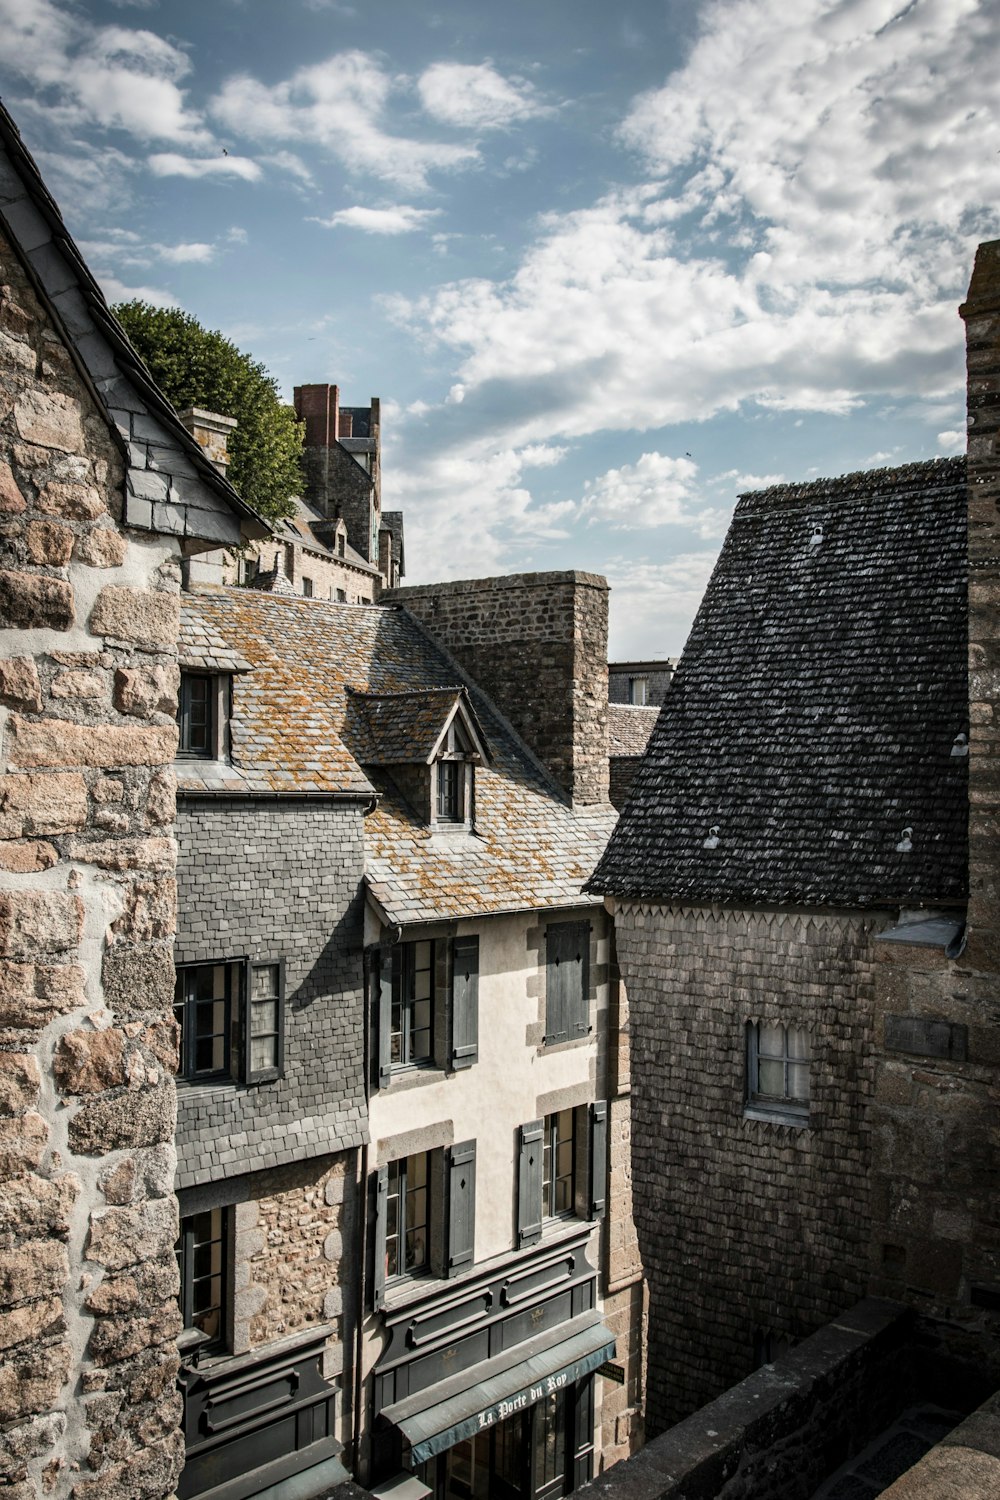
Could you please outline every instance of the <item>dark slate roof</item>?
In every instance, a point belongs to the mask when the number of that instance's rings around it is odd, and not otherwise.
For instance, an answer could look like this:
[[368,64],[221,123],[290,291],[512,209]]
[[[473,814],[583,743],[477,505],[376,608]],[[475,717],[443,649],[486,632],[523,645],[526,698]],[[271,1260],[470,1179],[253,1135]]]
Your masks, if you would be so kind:
[[318,509],[300,497],[291,497],[295,513],[277,524],[275,530],[280,535],[286,535],[334,561],[345,562],[369,574],[377,573],[378,569],[369,562],[346,541],[344,554],[339,554],[331,544],[335,534],[336,521],[328,518]]
[[[583,882],[606,842],[617,816],[610,804],[575,809],[490,702],[401,606],[351,605],[228,588],[181,596],[185,636],[225,640],[251,667],[234,677],[232,691],[232,766],[187,759],[177,763],[179,790],[190,793],[273,793],[380,794],[379,806],[364,819],[367,887],[389,921],[406,924],[464,916],[580,904]],[[350,694],[445,693],[451,703],[462,688],[490,752],[490,764],[476,767],[476,834],[431,833],[394,784],[391,771],[363,770],[348,744],[353,730],[348,720]]]
[[344,726],[344,737],[359,763],[371,765],[429,764],[454,710],[460,705],[481,742],[483,735],[464,689],[456,686],[390,693],[360,694],[348,688],[348,710]]
[[66,227],[59,210],[8,111],[0,103],[0,221],[12,239],[40,298],[65,339],[67,347],[127,461],[126,522],[144,528],[228,544],[240,542],[240,521],[244,538],[264,538],[271,528],[220,473],[182,423],[128,339]]
[[627,758],[643,756],[660,711],[658,707],[616,704],[610,703],[608,708],[609,754],[611,758]]
[[620,822],[587,888],[624,898],[746,905],[914,906],[963,900],[966,890],[967,757],[952,754],[958,735],[967,735],[965,461],[957,457],[743,495]]

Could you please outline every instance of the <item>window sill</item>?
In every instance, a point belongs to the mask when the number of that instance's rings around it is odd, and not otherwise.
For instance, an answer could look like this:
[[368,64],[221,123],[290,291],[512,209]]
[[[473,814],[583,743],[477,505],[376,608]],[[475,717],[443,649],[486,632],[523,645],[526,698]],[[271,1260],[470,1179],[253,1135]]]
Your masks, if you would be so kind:
[[406,1089],[446,1080],[449,1075],[448,1071],[432,1062],[396,1066],[391,1069],[388,1082],[383,1088],[390,1091],[402,1091]]
[[780,1125],[796,1129],[807,1129],[810,1124],[809,1112],[790,1108],[784,1109],[779,1106],[768,1107],[757,1104],[744,1106],[743,1119],[764,1123]]
[[588,1045],[595,1041],[595,1035],[592,1027],[586,1035],[559,1041],[549,1041],[543,1036],[538,1045],[538,1051],[542,1053],[551,1054]]

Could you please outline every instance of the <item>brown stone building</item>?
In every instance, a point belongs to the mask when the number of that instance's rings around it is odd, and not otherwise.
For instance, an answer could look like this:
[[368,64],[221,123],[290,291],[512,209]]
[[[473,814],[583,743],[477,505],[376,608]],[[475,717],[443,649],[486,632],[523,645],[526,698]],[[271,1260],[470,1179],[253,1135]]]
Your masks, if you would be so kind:
[[632,1009],[635,1215],[651,1293],[647,1422],[658,1432],[874,1291],[913,1307],[938,1366],[1000,1376],[997,1117],[996,846],[992,827],[997,446],[993,385],[1000,356],[997,245],[981,247],[969,298],[970,456],[743,496],[625,811],[592,883],[614,907],[619,958]]
[[172,1492],[184,1457],[177,1394],[177,1204],[173,1193],[176,1041],[171,948],[176,909],[173,775],[181,562],[201,551],[264,536],[267,530],[205,458],[137,361],[68,234],[8,115],[0,109],[0,508],[3,548],[0,588],[0,1249],[0,1493],[8,1500],[39,1496],[161,1496]]

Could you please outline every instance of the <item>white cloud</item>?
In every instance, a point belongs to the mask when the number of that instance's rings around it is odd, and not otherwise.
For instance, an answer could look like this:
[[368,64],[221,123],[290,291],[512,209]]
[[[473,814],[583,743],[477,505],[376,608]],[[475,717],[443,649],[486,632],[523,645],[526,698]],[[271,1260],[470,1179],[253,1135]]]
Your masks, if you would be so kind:
[[311,186],[315,183],[313,175],[308,167],[297,154],[289,151],[279,151],[262,156],[261,160],[266,164],[275,168],[286,177],[291,177],[305,186]]
[[680,554],[665,561],[638,560],[632,555],[611,557],[604,569],[611,586],[609,617],[609,660],[676,656],[681,653],[692,620],[700,603],[717,557],[717,549]]
[[169,307],[179,305],[178,300],[172,293],[164,289],[145,285],[130,285],[123,282],[116,276],[106,271],[95,270],[94,274],[110,304],[138,299],[158,307]]
[[313,217],[312,221],[329,228],[344,227],[357,229],[367,233],[393,236],[411,232],[425,227],[428,221],[438,216],[440,210],[424,210],[404,205],[398,205],[387,209],[378,209],[355,206],[336,212],[327,219]]
[[155,247],[160,258],[171,264],[207,263],[214,259],[216,252],[215,246],[202,242],[179,243],[173,246],[159,245]]
[[551,112],[538,98],[533,85],[521,79],[506,79],[488,64],[470,65],[448,62],[432,64],[419,78],[417,86],[424,109],[437,120],[447,124],[474,130],[503,127]]
[[185,157],[178,153],[155,153],[148,158],[147,165],[156,176],[177,176],[192,179],[216,176],[235,176],[247,181],[258,181],[262,175],[260,167],[253,159],[229,154],[210,157]]
[[965,453],[967,435],[965,431],[947,430],[937,433],[937,441],[943,454]]
[[322,62],[298,69],[290,78],[270,86],[246,74],[228,80],[211,106],[214,116],[231,130],[259,142],[312,142],[334,154],[350,172],[367,172],[411,190],[425,188],[429,171],[470,166],[479,159],[476,147],[420,140],[393,134],[381,123],[394,88],[401,86],[372,56],[357,50],[338,53]]
[[608,522],[615,529],[638,529],[669,524],[688,524],[699,519],[698,513],[690,508],[697,504],[697,465],[687,458],[673,458],[654,451],[643,453],[635,464],[609,470],[598,478],[585,483],[581,512],[592,523],[597,521]]
[[661,88],[636,100],[619,137],[657,176],[645,185],[612,191],[589,208],[545,216],[516,273],[504,282],[481,278],[450,283],[419,300],[385,305],[421,339],[433,338],[458,356],[453,377],[470,424],[505,406],[519,441],[583,435],[605,429],[646,430],[738,410],[749,402],[766,411],[848,413],[872,395],[941,404],[961,382],[961,345],[955,319],[977,239],[996,236],[1000,181],[1000,111],[996,110],[1000,39],[987,0],[926,0],[898,15],[898,0],[804,0],[790,11],[784,0],[717,0],[703,8],[702,30],[685,65]]

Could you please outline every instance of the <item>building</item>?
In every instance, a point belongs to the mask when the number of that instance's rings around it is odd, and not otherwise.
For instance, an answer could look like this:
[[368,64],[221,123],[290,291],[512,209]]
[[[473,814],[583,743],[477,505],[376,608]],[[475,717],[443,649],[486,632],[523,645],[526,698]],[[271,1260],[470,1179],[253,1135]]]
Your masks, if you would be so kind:
[[177,1206],[173,1190],[176,1038],[172,1014],[175,907],[172,762],[177,739],[177,639],[181,567],[203,551],[262,538],[268,530],[205,458],[138,361],[68,233],[8,114],[0,108],[0,505],[4,524],[0,595],[0,960],[0,1490],[7,1499],[162,1496],[173,1492],[183,1458],[177,1395]]
[[617,810],[621,811],[635,775],[641,763],[659,713],[658,707],[637,706],[611,701],[608,710],[609,765],[610,769],[609,792],[611,801]]
[[613,663],[609,664],[609,700],[611,704],[630,705],[638,707],[658,707],[662,705],[678,663],[678,658]]
[[949,1102],[959,1074],[992,1065],[985,1033],[974,1057],[961,1039],[974,1034],[958,958],[967,900],[966,461],[954,458],[743,495],[618,827],[589,887],[609,896],[633,1022],[633,1163],[637,1228],[650,1291],[648,1424],[661,1431],[843,1311],[872,1288],[907,1298],[970,1332],[983,1319],[972,1290],[991,1262],[982,1231],[988,1215],[963,1152],[981,1167],[996,1130],[972,1144],[967,1106]]
[[[472,1474],[494,1473],[520,1493],[563,1493],[639,1440],[641,1284],[627,1193],[627,1053],[618,1040],[622,1002],[606,912],[580,888],[615,819],[606,795],[607,748],[590,720],[605,716],[606,584],[583,574],[445,586],[450,601],[508,587],[528,615],[555,598],[565,606],[554,638],[572,656],[581,628],[598,643],[590,682],[557,669],[544,765],[456,660],[398,603],[365,608],[237,588],[209,589],[185,597],[182,640],[178,1004],[190,1038],[187,1080],[179,1084],[179,1186],[184,1229],[220,1267],[209,1305],[184,1308],[188,1457],[181,1494],[223,1494],[218,1474],[244,1464],[243,1494],[299,1477],[330,1483],[345,1460],[375,1488],[409,1473],[419,1493],[459,1493]],[[266,1033],[252,1020],[258,982],[266,1015],[284,1018]],[[306,1394],[289,1389],[289,1369],[311,1370]],[[199,1042],[199,1014],[213,1015],[213,1048]],[[233,1390],[232,1418],[206,1425],[205,1411],[223,1411]],[[304,1440],[290,1423],[310,1409]]]

